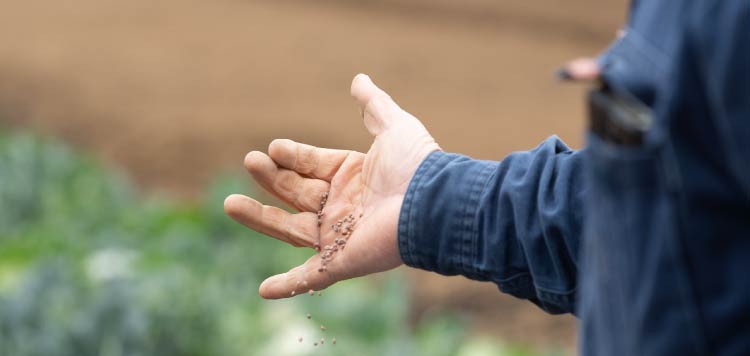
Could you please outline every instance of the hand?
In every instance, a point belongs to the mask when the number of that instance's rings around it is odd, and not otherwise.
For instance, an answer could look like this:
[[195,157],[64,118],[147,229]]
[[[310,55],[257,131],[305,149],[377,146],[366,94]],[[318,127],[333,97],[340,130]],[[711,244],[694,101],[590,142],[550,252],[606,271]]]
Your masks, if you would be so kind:
[[[276,207],[266,206],[244,195],[231,195],[225,201],[225,210],[232,218],[250,228],[295,246],[314,248],[318,252],[303,264],[285,273],[270,277],[263,282],[259,291],[262,297],[272,299],[289,297],[312,290],[321,290],[338,281],[392,269],[402,264],[397,248],[397,227],[400,210],[408,185],[417,168],[428,154],[440,148],[418,119],[403,110],[383,91],[374,85],[368,76],[360,74],[352,81],[351,94],[360,106],[366,128],[376,138],[367,153],[320,148],[287,140],[274,140],[269,146],[268,155],[255,151],[247,154],[244,165],[258,183],[273,194],[300,212],[292,214]],[[321,201],[325,205],[320,216]]]

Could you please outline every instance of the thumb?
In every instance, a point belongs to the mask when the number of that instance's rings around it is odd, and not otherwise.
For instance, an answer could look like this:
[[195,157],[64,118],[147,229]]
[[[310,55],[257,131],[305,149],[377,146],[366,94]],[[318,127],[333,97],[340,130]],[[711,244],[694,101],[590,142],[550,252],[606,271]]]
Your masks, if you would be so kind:
[[359,105],[361,110],[365,126],[372,135],[377,136],[389,127],[404,114],[403,110],[396,104],[386,92],[376,86],[368,76],[364,74],[358,74],[353,80],[351,87],[351,94]]
[[278,299],[292,297],[314,291],[319,291],[326,288],[341,278],[330,270],[321,270],[320,255],[316,254],[309,259],[303,264],[292,269],[290,271],[267,278],[261,285],[259,289],[259,294],[266,299]]

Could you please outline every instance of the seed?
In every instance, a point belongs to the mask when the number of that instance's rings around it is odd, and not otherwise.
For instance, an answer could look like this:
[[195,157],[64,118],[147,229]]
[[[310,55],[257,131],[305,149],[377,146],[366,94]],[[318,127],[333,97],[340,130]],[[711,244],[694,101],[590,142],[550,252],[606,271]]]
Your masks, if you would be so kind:
[[322,331],[326,331],[326,327],[322,325],[320,327],[321,332]]
[[298,343],[299,341],[300,343],[303,341],[303,337],[299,337],[298,339]]
[[336,342],[336,338],[333,338],[332,340],[332,344],[334,344],[335,346]]
[[307,319],[311,319],[311,314],[309,313],[307,313],[306,316]]
[[294,291],[291,291],[291,296],[295,296],[296,292],[297,291],[292,290]]
[[318,342],[314,342],[313,346],[314,344],[314,346],[318,346]]
[[318,291],[318,296],[321,296],[322,295],[322,291]]
[[323,345],[324,343],[324,338],[321,338],[320,344]]
[[314,292],[311,288],[308,293],[311,297],[312,296],[314,295]]

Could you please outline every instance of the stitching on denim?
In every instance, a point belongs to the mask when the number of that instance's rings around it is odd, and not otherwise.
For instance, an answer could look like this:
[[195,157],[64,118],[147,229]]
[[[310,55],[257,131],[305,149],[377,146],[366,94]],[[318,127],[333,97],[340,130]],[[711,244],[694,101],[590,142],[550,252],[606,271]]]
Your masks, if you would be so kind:
[[[425,236],[417,236],[419,227],[418,224],[418,212],[411,208],[410,215],[411,215],[410,224],[411,237],[409,240],[411,243],[410,249],[418,262],[420,267],[424,269],[428,266],[428,258],[420,248],[414,244],[418,243]],[[416,195],[422,195],[423,186],[425,179],[434,174],[433,169],[443,156],[431,153],[426,160],[423,168],[420,173],[419,179],[417,180],[415,190],[415,196],[412,202],[412,206],[413,208],[413,201],[416,200]]]
[[437,155],[437,151],[429,154],[418,168],[412,180],[407,188],[407,191],[403,201],[399,219],[398,244],[401,256],[405,263],[414,265],[416,267],[422,266],[424,262],[419,254],[414,247],[414,230],[416,225],[415,218],[415,213],[412,208],[415,197],[419,192],[423,178],[436,159]]
[[531,284],[533,280],[529,272],[521,272],[507,278],[503,279],[497,279],[491,280],[500,287],[503,292],[510,293],[520,291],[524,289],[528,289]]
[[475,269],[472,263],[474,255],[472,247],[475,246],[476,239],[475,228],[476,222],[475,218],[478,207],[477,207],[481,194],[483,185],[483,176],[487,175],[485,167],[481,167],[470,186],[469,194],[463,207],[463,211],[460,228],[461,236],[459,240],[460,245],[459,270],[464,271],[472,271]]
[[[499,164],[495,162],[487,162],[479,174],[480,178],[483,182],[479,191],[479,196],[476,202],[472,219],[473,221],[473,225],[471,231],[471,242],[470,261],[478,261],[478,255],[477,255],[479,240],[479,216],[481,212],[479,208],[479,201],[481,198],[482,193],[484,193],[492,180],[492,177],[496,175],[497,171],[496,166]],[[478,266],[470,264],[472,273],[478,274],[481,273]],[[480,177],[484,176],[484,178]]]

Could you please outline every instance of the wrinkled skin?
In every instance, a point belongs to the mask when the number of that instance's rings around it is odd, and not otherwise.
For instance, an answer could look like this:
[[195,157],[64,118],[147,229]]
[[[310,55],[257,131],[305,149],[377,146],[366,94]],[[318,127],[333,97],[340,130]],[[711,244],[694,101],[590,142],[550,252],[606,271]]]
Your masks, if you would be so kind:
[[[301,294],[309,290],[321,290],[338,281],[392,269],[402,264],[397,247],[397,225],[401,206],[409,183],[419,165],[428,154],[440,148],[418,119],[403,110],[365,75],[359,74],[352,81],[351,93],[360,107],[365,127],[375,137],[368,153],[320,148],[283,139],[272,141],[266,154],[255,151],[248,154],[244,162],[248,171],[259,184],[300,213],[292,214],[278,208],[264,205],[244,195],[231,195],[225,201],[225,210],[232,218],[250,228],[297,247],[330,246],[338,236],[331,227],[341,218],[351,214],[356,218],[356,225],[344,249],[335,253],[323,272],[319,271],[321,264],[321,253],[316,253],[303,264],[285,273],[270,277],[261,284],[259,292],[262,297],[272,299],[283,298]],[[329,194],[319,228],[317,212],[324,192]]]

